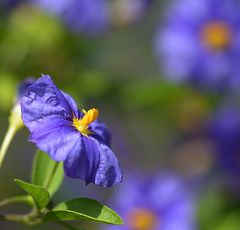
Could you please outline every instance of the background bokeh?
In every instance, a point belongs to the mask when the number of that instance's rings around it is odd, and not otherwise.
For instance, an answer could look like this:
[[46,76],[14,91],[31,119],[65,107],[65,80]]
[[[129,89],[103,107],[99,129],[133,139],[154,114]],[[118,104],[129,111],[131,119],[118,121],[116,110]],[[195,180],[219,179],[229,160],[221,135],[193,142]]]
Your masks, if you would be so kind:
[[[196,31],[191,29],[197,17],[201,18],[201,12],[205,12],[209,4],[194,4],[194,0],[175,0],[168,1],[148,0],[101,0],[71,1],[67,5],[66,0],[51,1],[37,0],[28,1],[2,0],[0,6],[0,139],[3,140],[8,124],[8,117],[16,96],[18,84],[27,77],[39,78],[43,74],[50,74],[57,86],[71,95],[78,103],[79,107],[87,109],[94,107],[100,110],[100,119],[108,125],[112,134],[112,147],[120,162],[123,172],[123,183],[107,189],[90,184],[86,187],[82,181],[65,178],[63,185],[56,195],[54,203],[67,199],[82,196],[95,198],[115,209],[115,200],[124,198],[126,190],[119,194],[120,189],[126,183],[135,184],[130,180],[140,180],[141,176],[132,179],[132,174],[154,177],[158,177],[162,172],[169,172],[179,177],[186,183],[191,194],[194,207],[188,216],[195,224],[186,228],[179,226],[161,227],[161,212],[159,230],[239,230],[240,219],[240,105],[238,89],[240,53],[236,52],[224,55],[223,46],[219,55],[215,49],[213,53],[191,43],[191,34],[196,35]],[[0,200],[23,192],[14,184],[13,179],[18,178],[29,180],[32,160],[35,152],[35,146],[27,141],[28,133],[27,129],[22,129],[16,135],[10,147],[0,173]],[[211,9],[221,6],[213,20],[231,20],[231,39],[237,39],[233,49],[238,51],[240,28],[240,6],[238,9],[239,15],[231,10],[230,6],[223,1],[211,0]],[[0,223],[0,230],[11,229],[15,230],[63,228],[54,224],[46,224],[30,227],[15,223]],[[28,211],[26,206],[19,205],[1,208],[0,212],[20,213]],[[81,225],[75,223],[76,228],[83,226],[89,229],[107,229],[106,225],[98,225],[85,222]],[[156,200],[169,199],[177,194],[182,200],[180,190],[174,188],[173,196],[155,196]],[[211,13],[202,21],[197,21],[198,25],[212,20]],[[218,67],[224,65],[225,60],[233,71]],[[156,230],[154,229],[133,229],[121,227],[130,230]],[[221,77],[221,69],[224,73],[224,82]],[[143,187],[152,186],[147,181]],[[191,47],[197,55],[192,56]],[[174,214],[170,222],[176,221]],[[237,0],[231,0],[235,4],[239,4]],[[213,30],[214,36],[220,32]]]

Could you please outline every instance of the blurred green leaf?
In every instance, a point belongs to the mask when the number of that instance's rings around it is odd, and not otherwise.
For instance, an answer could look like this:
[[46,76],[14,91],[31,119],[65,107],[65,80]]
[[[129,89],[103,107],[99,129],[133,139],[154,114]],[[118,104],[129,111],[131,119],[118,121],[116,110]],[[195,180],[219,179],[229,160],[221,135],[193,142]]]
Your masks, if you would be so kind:
[[75,93],[77,97],[87,98],[91,97],[95,98],[101,96],[106,93],[109,89],[111,84],[107,78],[102,74],[99,72],[92,70],[87,70],[87,71],[79,73],[76,78],[72,83],[67,91],[73,91],[73,89],[75,89]]
[[[5,35],[0,42],[0,58],[1,66],[16,72],[18,76],[26,76],[26,73],[31,73],[31,75],[40,68],[39,64],[46,66],[44,60],[48,59],[52,52],[55,58],[51,58],[51,65],[60,57],[53,51],[55,50],[59,51],[58,47],[60,46],[64,34],[62,24],[54,17],[48,14],[46,14],[37,8],[28,4],[23,4],[12,12],[7,23],[7,30]],[[37,68],[35,69],[28,69],[30,68]],[[45,59],[41,58],[44,56]]]
[[54,161],[45,153],[39,150],[38,150],[35,156],[33,164],[31,182],[36,185],[41,186],[48,190],[51,196],[53,196],[57,190],[58,190],[62,183],[63,182],[64,174],[62,163],[59,163]]
[[92,221],[96,222],[100,222],[110,224],[119,225],[124,223],[117,213],[95,200],[87,198],[78,198],[76,199],[68,200],[68,201],[61,203],[54,208],[53,210],[48,212],[43,218],[44,221],[48,221],[71,220],[81,220],[83,219]]
[[16,76],[13,74],[9,72],[5,72],[1,70],[0,75],[0,106],[1,104],[0,110],[6,111],[11,109],[10,108],[13,106],[15,95],[16,97],[16,91],[17,85]]
[[50,196],[48,192],[45,188],[32,184],[28,183],[18,179],[14,179],[15,183],[20,187],[26,192],[30,195],[31,195],[35,203],[39,210],[40,210],[45,207],[46,207],[49,202],[50,198]]
[[[26,45],[32,48],[39,50],[39,49],[48,48],[55,45],[61,40],[63,32],[63,28],[61,23],[54,17],[48,14],[46,14],[37,8],[26,5],[27,6],[20,7],[12,13],[9,23],[8,40],[18,42],[18,45]],[[51,34],[51,36],[48,35]]]
[[159,104],[160,105],[170,106],[173,102],[181,100],[182,97],[188,92],[186,87],[170,84],[166,82],[158,80],[159,81],[151,80],[147,80],[145,81],[139,82],[135,84],[130,85],[122,90],[120,93],[120,95],[126,105],[132,108],[146,107],[151,108],[151,107],[156,105],[160,108]]
[[219,222],[220,224],[224,218],[228,215],[229,209],[229,204],[231,203],[229,200],[230,196],[229,196],[224,193],[220,192],[218,187],[214,188],[215,187],[210,187],[204,192],[202,194],[198,201],[198,210],[197,215],[198,219],[199,229],[204,230],[218,230]]
[[226,217],[221,220],[219,225],[217,226],[216,230],[239,230],[240,222],[240,213],[239,211],[235,211],[233,212],[228,215],[226,215]]

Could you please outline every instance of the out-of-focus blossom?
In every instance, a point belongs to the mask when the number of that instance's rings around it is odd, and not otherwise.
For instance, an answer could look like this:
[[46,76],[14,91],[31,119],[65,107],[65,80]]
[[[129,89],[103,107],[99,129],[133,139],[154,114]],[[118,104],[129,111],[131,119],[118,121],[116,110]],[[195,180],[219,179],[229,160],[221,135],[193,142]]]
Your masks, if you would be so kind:
[[109,226],[108,229],[115,230],[113,229],[132,230],[191,230],[195,229],[194,212],[195,214],[195,199],[190,187],[180,178],[174,174],[167,172],[149,176],[126,175],[125,179],[118,190],[115,198],[111,204],[114,209],[120,214],[123,219],[125,224],[122,226]]
[[86,184],[91,183],[104,187],[109,187],[122,181],[122,176],[118,161],[115,155],[109,147],[110,141],[110,133],[104,124],[98,121],[98,110],[94,108],[87,111],[79,111],[74,100],[67,94],[59,90],[48,75],[44,75],[28,88],[26,92],[21,99],[21,104],[22,118],[24,123],[28,128],[31,134],[29,140],[37,145],[38,148],[49,154],[52,159],[56,161],[64,161],[64,169],[67,175],[72,178],[79,178],[85,181]]
[[152,0],[116,0],[109,3],[111,8],[111,19],[114,25],[115,24],[125,24],[133,22],[143,15],[146,10],[151,4]]
[[212,120],[210,127],[210,132],[214,141],[215,141],[218,165],[220,171],[227,173],[228,177],[228,182],[232,182],[236,184],[236,183],[240,185],[240,108],[235,105],[231,103],[227,103],[222,105],[220,109],[216,112]]
[[106,30],[109,22],[108,9],[107,1],[105,0],[58,0],[49,1],[47,0],[32,0],[33,4],[35,4],[44,10],[57,16],[61,18],[61,20],[65,23],[68,28],[77,33],[80,32],[84,32],[88,34],[98,34]]
[[186,81],[201,86],[212,88],[234,88],[240,86],[240,70],[239,66],[240,58],[240,44],[239,40],[240,36],[240,3],[236,0],[223,1],[215,0],[203,0],[199,1],[191,0],[175,0],[166,10],[165,20],[160,27],[157,34],[155,48],[160,62],[165,73],[171,80],[178,81]]

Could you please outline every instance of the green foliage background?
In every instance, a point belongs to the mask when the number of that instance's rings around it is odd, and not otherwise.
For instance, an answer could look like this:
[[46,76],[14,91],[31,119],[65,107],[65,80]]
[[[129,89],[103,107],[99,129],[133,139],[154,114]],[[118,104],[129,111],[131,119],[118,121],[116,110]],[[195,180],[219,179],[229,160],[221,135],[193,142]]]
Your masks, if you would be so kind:
[[[156,1],[140,19],[134,23],[113,27],[106,33],[98,37],[89,37],[84,34],[73,34],[55,17],[47,14],[31,6],[22,6],[16,9],[8,15],[0,15],[0,139],[2,140],[7,129],[8,116],[13,104],[17,86],[26,77],[40,77],[41,73],[50,74],[58,86],[73,96],[78,103],[80,108],[88,109],[92,107],[100,108],[100,118],[112,129],[113,141],[113,147],[124,169],[135,168],[142,170],[174,169],[188,178],[192,178],[209,173],[214,165],[214,154],[211,148],[205,148],[201,151],[202,144],[208,146],[208,140],[201,137],[205,128],[206,120],[210,117],[216,106],[221,100],[221,96],[212,92],[203,93],[184,85],[174,85],[164,80],[157,62],[153,45],[157,28],[162,23],[161,18],[163,7],[163,2]],[[200,230],[239,230],[240,210],[238,195],[229,196],[229,190],[220,186],[219,179],[200,190],[199,195],[199,201],[197,218]],[[22,194],[22,190],[17,188],[12,179],[17,177],[28,181],[35,149],[33,145],[27,143],[28,133],[26,129],[20,131],[15,138],[9,150],[3,167],[0,172],[0,198],[5,198],[12,195]],[[106,190],[90,185],[86,188],[82,182],[74,180],[66,179],[62,188],[56,195],[56,203],[68,197],[86,196],[96,198],[104,203],[117,188]],[[180,139],[193,135],[198,137],[187,141],[191,145],[190,149],[197,153],[196,158],[189,157],[189,150],[186,146],[178,145]],[[11,229],[24,230],[30,228],[13,223],[0,223],[0,229]],[[42,226],[36,226],[31,229],[50,229],[56,226],[49,223]],[[21,206],[14,211],[21,212],[27,210],[25,206]],[[10,206],[2,211],[12,211]],[[100,227],[91,225],[90,229]],[[88,223],[83,223],[84,228]]]

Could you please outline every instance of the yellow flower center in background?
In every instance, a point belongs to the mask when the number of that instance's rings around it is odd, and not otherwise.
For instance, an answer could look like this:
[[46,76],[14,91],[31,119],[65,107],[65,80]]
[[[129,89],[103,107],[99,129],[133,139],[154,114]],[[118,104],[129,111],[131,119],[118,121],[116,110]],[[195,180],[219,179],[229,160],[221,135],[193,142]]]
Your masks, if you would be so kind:
[[218,21],[214,21],[216,22],[211,22],[206,24],[203,28],[202,33],[202,37],[205,44],[209,47],[215,50],[221,50],[227,47],[230,43],[232,39],[232,35],[229,27],[226,23]]
[[157,218],[155,214],[151,211],[147,209],[139,208],[137,208],[130,212],[128,216],[127,222],[130,230],[154,230],[156,227],[158,223],[157,222]]
[[75,117],[73,119],[73,126],[80,132],[84,135],[88,135],[92,133],[88,130],[88,128],[89,124],[96,120],[98,116],[99,113],[97,109],[93,108],[87,111],[83,110],[82,111],[84,114],[83,118],[79,119]]

